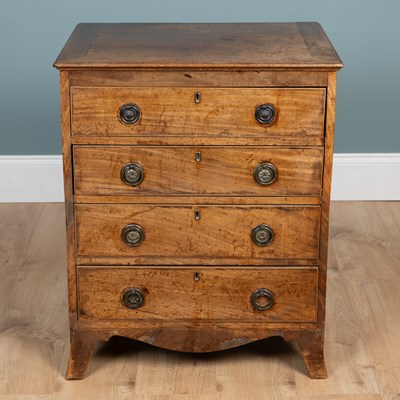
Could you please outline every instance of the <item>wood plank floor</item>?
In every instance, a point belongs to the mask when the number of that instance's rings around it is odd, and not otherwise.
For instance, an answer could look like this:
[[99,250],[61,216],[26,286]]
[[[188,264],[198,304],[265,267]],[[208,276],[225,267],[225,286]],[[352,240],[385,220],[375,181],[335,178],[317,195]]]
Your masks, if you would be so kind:
[[332,206],[326,337],[326,359],[329,378],[321,381],[308,379],[305,373],[305,368],[295,346],[274,338],[231,350],[206,355],[174,353],[122,338],[112,338],[109,343],[99,345],[90,365],[87,379],[81,381],[65,381],[63,377],[69,348],[67,320],[64,223],[63,204],[0,204],[0,399],[109,399],[167,400],[172,399],[226,400],[281,399],[329,400],[350,399],[359,400],[400,399],[400,202],[342,202]]

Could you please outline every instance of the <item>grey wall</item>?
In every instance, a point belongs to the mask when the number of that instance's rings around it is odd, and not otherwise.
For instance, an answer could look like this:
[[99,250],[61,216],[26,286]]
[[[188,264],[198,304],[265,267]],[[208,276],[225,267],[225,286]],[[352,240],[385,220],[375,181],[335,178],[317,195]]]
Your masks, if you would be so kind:
[[275,21],[319,21],[324,27],[346,66],[338,75],[338,102],[336,152],[400,152],[400,137],[398,125],[400,106],[400,0],[337,0],[333,1],[313,0],[198,0],[62,0],[0,0],[0,154],[60,154],[58,75],[52,64],[75,25],[79,22],[252,22]]

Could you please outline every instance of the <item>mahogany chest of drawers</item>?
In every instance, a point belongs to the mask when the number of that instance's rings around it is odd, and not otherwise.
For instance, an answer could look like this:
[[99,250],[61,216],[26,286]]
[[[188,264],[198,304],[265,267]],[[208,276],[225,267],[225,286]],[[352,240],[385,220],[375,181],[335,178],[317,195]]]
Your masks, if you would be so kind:
[[60,71],[70,327],[71,349],[66,378],[79,379],[83,377],[96,342],[117,334],[178,351],[205,352],[226,349],[275,335],[297,342],[311,378],[326,378],[323,353],[329,212],[335,109],[336,73],[343,65],[318,23],[259,23],[255,24],[79,24],[54,64]]

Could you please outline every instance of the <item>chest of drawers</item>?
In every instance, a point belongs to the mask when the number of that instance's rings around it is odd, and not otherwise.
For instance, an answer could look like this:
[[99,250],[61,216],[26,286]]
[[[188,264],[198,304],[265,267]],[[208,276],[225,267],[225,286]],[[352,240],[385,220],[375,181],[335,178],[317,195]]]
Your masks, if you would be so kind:
[[282,336],[285,340],[297,342],[311,378],[326,378],[323,353],[329,212],[335,109],[336,73],[343,65],[318,23],[266,23],[262,24],[79,24],[54,64],[60,71],[70,328],[71,348],[66,378],[79,379],[83,377],[96,342],[120,335],[172,350],[202,352],[227,349],[271,336]]

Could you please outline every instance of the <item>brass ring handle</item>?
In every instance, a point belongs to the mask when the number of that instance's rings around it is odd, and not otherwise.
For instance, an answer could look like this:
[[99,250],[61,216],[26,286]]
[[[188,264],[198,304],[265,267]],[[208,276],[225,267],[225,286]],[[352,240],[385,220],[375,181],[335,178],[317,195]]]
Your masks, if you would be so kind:
[[123,291],[122,296],[122,302],[125,306],[129,308],[134,309],[141,307],[144,303],[144,295],[142,291],[138,288],[128,288]]
[[255,111],[255,117],[257,121],[261,124],[265,125],[270,124],[275,121],[276,115],[276,110],[274,105],[272,104],[263,104],[259,106],[258,106]]
[[139,245],[144,241],[145,237],[144,231],[143,229],[140,225],[134,224],[128,224],[122,229],[121,236],[121,237],[125,244],[126,244],[131,247],[135,247]]
[[121,169],[121,171],[120,176],[122,181],[126,184],[132,186],[136,186],[140,184],[144,179],[144,171],[141,165],[137,163],[126,163]]
[[121,121],[125,124],[132,125],[132,124],[136,124],[140,120],[141,116],[141,112],[140,108],[136,104],[130,103],[121,106],[119,110],[119,116]]
[[254,290],[251,296],[251,303],[255,309],[262,311],[264,311],[270,309],[273,305],[275,301],[274,296],[274,295],[270,290],[263,288],[258,289]]
[[263,247],[268,245],[273,241],[275,234],[273,229],[269,225],[263,224],[261,224],[252,229],[251,234],[252,241],[257,245]]
[[258,184],[266,186],[267,185],[271,185],[276,180],[278,173],[277,168],[272,163],[268,162],[262,162],[257,165],[253,172],[253,175],[254,179]]

